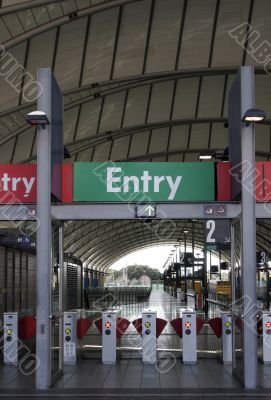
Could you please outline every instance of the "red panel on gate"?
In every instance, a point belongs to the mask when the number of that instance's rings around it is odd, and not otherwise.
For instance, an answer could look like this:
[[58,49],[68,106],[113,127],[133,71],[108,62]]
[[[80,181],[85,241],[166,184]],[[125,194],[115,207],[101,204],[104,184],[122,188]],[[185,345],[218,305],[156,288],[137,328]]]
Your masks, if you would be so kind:
[[262,335],[263,331],[263,327],[262,320],[258,320],[260,321],[257,321],[257,329],[258,335]]
[[20,318],[19,317],[18,324],[18,335],[20,339],[24,340],[25,338],[25,332],[24,317]]
[[100,333],[102,334],[102,318],[100,319],[95,321],[95,324]]
[[36,336],[36,320],[31,316],[25,316],[21,318],[20,318],[18,322],[18,332],[19,338],[24,340],[29,339],[30,339]]
[[72,203],[73,201],[73,164],[63,164],[62,167],[62,202],[65,203]]
[[82,339],[86,334],[90,327],[91,327],[92,323],[89,319],[85,319],[81,318],[77,321],[77,337],[80,339]]
[[236,318],[235,320],[235,324],[238,328],[241,332],[243,328],[243,320],[240,318]]
[[34,317],[30,316],[25,316],[25,338],[28,339],[29,339],[36,336],[36,320]]
[[170,323],[177,334],[178,336],[182,338],[182,319],[180,318],[176,318],[178,319],[175,319],[171,321],[170,322]]
[[217,180],[217,201],[231,201],[231,177],[229,172],[230,168],[230,163],[228,162],[218,162],[216,166]]
[[222,322],[221,318],[216,317],[218,318],[213,318],[208,321],[209,324],[211,328],[217,337],[220,338],[222,334]]
[[167,324],[167,321],[163,320],[165,319],[157,318],[156,321],[156,338],[160,338],[159,337]]
[[197,335],[199,334],[205,322],[206,321],[201,318],[196,318],[197,331]]
[[142,318],[141,318],[134,320],[132,323],[135,328],[139,334],[140,335],[142,335]]
[[119,317],[117,319],[117,337],[118,339],[122,337],[122,336],[125,332],[129,326],[130,325],[130,321],[126,319]]

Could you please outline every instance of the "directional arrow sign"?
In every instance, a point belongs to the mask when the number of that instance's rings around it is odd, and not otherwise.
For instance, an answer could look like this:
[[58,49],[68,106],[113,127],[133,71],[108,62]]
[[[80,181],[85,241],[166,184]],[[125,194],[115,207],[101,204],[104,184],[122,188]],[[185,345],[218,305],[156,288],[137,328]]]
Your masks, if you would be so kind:
[[136,206],[136,217],[139,218],[155,218],[156,216],[156,205],[152,204],[141,204]]

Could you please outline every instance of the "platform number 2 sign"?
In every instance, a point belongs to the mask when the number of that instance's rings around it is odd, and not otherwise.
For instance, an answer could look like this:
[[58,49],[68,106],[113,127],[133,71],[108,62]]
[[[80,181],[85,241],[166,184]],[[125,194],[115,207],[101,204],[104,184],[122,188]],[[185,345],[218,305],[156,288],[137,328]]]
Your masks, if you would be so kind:
[[219,219],[217,220],[208,220],[206,221],[205,232],[205,236],[206,244],[210,246],[212,245],[215,246],[219,246],[219,248],[224,249],[229,248],[230,244],[231,229],[229,220],[225,220]]
[[215,237],[213,237],[214,232],[216,227],[216,224],[214,220],[208,220],[206,224],[207,235],[206,238],[206,243],[210,244],[212,243],[216,243],[216,241]]

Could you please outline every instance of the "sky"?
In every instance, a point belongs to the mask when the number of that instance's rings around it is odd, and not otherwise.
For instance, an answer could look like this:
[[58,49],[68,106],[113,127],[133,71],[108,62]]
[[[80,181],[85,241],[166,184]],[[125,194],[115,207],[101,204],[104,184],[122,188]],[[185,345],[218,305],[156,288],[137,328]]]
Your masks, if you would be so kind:
[[[119,270],[127,265],[139,264],[140,265],[147,265],[152,268],[157,268],[162,272],[164,271],[163,266],[168,257],[172,250],[175,250],[174,246],[155,246],[153,247],[137,251],[129,254],[129,255],[122,258],[111,266],[112,269]],[[212,264],[218,264],[217,258],[213,256],[212,259]],[[211,263],[208,256],[207,261],[208,265]],[[187,252],[191,251],[191,249],[187,247]],[[197,251],[194,253],[197,254]]]
[[160,246],[158,247],[154,247],[137,251],[130,254],[128,256],[124,257],[112,265],[111,268],[119,270],[127,265],[138,264],[143,265],[147,265],[152,268],[158,268],[162,272],[163,270],[163,266],[169,254],[174,248],[174,246]]

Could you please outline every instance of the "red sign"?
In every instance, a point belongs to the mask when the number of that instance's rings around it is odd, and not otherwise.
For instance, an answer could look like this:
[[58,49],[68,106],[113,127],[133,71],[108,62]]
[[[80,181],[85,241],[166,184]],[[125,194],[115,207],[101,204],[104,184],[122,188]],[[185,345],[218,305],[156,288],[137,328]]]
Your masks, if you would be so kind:
[[271,328],[271,322],[269,321],[265,323],[266,328]]
[[[263,162],[257,161],[255,171],[255,193],[256,201],[271,201],[271,161],[265,161]],[[216,172],[217,180],[216,184],[217,188],[217,201],[232,201],[231,184],[231,179],[230,169],[231,167],[229,162],[218,162],[216,168]]]
[[36,192],[37,188],[36,175],[36,164],[13,164],[11,165],[0,165],[0,204],[36,203]]
[[185,322],[185,328],[191,328],[192,325],[191,322]]
[[[15,204],[36,203],[37,193],[37,171],[36,164],[2,164],[0,167],[0,204]],[[67,203],[73,202],[73,164],[63,164],[62,169],[62,202]]]
[[105,324],[105,328],[107,329],[111,328],[111,322],[107,321]]

